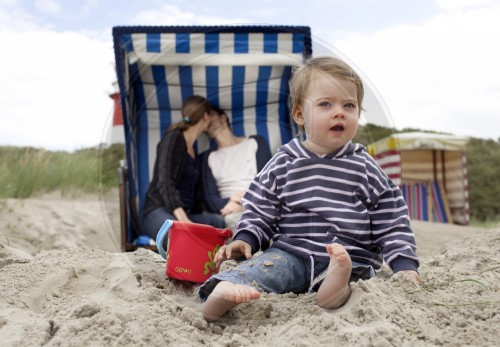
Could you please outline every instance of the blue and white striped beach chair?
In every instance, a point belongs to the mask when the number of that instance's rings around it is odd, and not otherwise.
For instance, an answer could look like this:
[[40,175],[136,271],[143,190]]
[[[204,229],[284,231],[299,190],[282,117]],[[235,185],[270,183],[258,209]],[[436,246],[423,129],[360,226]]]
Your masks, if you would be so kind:
[[[126,167],[121,168],[121,224],[122,251],[135,249],[134,242],[139,234],[138,217],[152,174],[156,153],[156,146],[170,124],[180,120],[182,100],[193,94],[204,96],[213,104],[227,111],[234,132],[237,136],[259,134],[267,138],[273,153],[279,145],[289,141],[296,133],[291,124],[288,103],[288,82],[293,65],[312,55],[312,41],[309,27],[299,26],[163,26],[159,27],[113,27],[113,34],[116,65],[124,125],[126,149]],[[208,139],[200,139],[197,143],[198,152],[208,147]]]

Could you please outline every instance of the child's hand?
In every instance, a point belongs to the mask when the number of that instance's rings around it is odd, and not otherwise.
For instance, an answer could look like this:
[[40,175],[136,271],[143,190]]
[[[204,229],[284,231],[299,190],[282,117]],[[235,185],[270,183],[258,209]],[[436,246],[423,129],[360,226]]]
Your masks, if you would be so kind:
[[227,245],[222,246],[216,254],[214,258],[214,262],[216,263],[217,267],[224,261],[230,259],[239,258],[243,256],[247,259],[252,258],[251,252],[252,250],[250,245],[246,242],[240,240],[236,240]]

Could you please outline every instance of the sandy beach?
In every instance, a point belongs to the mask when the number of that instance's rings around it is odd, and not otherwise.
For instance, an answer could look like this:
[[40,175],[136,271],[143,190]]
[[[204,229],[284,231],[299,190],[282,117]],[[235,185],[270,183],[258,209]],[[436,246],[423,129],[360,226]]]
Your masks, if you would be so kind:
[[353,295],[344,307],[334,310],[323,310],[315,304],[315,294],[263,295],[260,300],[239,306],[217,323],[207,323],[201,316],[201,304],[197,294],[197,285],[186,286],[165,277],[165,263],[156,253],[143,249],[127,253],[119,253],[117,191],[99,195],[78,195],[62,196],[58,192],[23,200],[9,199],[0,201],[0,345],[7,346],[319,346],[499,346],[500,337],[500,228],[479,228],[412,221],[421,260],[421,287],[404,277],[394,275],[384,266],[373,279],[352,284]]

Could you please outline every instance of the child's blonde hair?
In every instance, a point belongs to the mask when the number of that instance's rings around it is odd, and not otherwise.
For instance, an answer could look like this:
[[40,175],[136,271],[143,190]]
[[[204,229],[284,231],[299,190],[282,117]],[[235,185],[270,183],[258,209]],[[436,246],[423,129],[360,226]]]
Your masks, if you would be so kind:
[[[347,64],[343,61],[337,58],[327,56],[321,57],[309,58],[306,62],[301,65],[295,66],[292,72],[292,77],[289,82],[291,110],[292,114],[295,112],[296,108],[302,105],[304,101],[304,95],[310,83],[314,73],[326,74],[335,78],[342,78],[347,79],[355,83],[357,91],[358,116],[362,109],[362,103],[364,96],[364,89],[363,84],[358,74]],[[303,127],[299,126],[301,132],[304,131]]]
[[211,106],[207,99],[201,96],[195,95],[186,98],[183,103],[181,113],[182,111],[182,118],[179,122],[172,125],[168,130],[171,131],[177,129],[185,130],[191,126],[196,124],[202,119],[204,115],[210,113],[211,109]]

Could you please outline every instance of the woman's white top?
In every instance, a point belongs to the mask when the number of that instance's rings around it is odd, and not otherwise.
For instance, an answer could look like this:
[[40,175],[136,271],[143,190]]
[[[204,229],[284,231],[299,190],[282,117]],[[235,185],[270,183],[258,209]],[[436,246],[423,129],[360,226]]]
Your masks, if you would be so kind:
[[235,191],[246,190],[257,173],[257,167],[256,154],[258,147],[258,143],[253,139],[248,138],[233,146],[219,149],[210,153],[208,159],[208,164],[212,172],[216,182],[219,193],[222,198],[229,198]]

